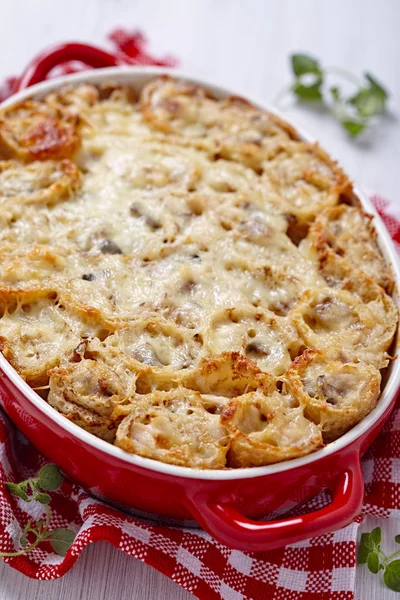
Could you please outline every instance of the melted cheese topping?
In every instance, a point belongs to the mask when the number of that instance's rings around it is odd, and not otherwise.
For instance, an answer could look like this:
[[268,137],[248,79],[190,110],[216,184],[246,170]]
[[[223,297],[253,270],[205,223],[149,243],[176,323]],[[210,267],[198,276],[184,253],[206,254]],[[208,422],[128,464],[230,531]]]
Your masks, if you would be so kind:
[[304,409],[290,396],[281,394],[275,391],[267,395],[261,390],[257,390],[231,400],[224,409],[222,415],[222,422],[234,431],[234,435],[228,457],[228,464],[234,467],[241,466],[257,466],[276,462],[310,453],[322,444],[321,433],[318,427],[304,416]]
[[355,364],[346,364],[336,358],[340,356],[332,348],[327,351],[314,351],[308,350],[296,359],[284,377],[285,384],[292,394],[303,402],[305,406],[305,416],[321,427],[324,441],[328,442],[334,440],[347,431],[371,411],[375,406],[379,396],[381,379],[380,372],[372,366],[361,363]]
[[[341,203],[352,199],[351,186],[343,173],[320,148],[300,141],[291,126],[237,98],[218,101],[196,86],[170,79],[157,79],[145,87],[137,100],[129,88],[80,86],[53,93],[40,102],[27,102],[0,113],[0,294],[1,298],[0,345],[4,354],[32,387],[49,385],[48,403],[83,428],[131,452],[180,465],[214,468],[261,465],[308,453],[346,430],[370,411],[377,397],[379,369],[385,367],[398,316],[392,301],[379,284],[390,290],[391,277],[378,248],[371,222],[358,208]],[[308,369],[321,383],[318,389],[308,382],[292,384],[297,357],[307,356],[307,348],[328,349],[335,355]],[[337,405],[352,408],[344,425],[330,427],[338,412],[327,413],[321,390],[334,389]],[[375,389],[362,412],[357,407],[369,384]]]

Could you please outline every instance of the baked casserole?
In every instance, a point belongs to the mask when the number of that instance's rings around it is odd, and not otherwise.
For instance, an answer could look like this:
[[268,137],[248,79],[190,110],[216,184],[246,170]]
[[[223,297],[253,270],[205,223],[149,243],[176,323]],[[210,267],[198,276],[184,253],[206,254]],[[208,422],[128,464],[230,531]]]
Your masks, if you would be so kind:
[[128,452],[182,466],[217,469],[259,466],[305,455],[341,436],[374,409],[380,394],[381,372],[392,358],[389,353],[397,325],[397,310],[392,299],[393,279],[378,246],[371,216],[363,212],[346,175],[317,145],[302,141],[287,123],[237,97],[219,101],[197,86],[167,77],[154,79],[136,96],[130,87],[78,85],[0,111],[0,349],[12,366],[55,409],[80,427]]

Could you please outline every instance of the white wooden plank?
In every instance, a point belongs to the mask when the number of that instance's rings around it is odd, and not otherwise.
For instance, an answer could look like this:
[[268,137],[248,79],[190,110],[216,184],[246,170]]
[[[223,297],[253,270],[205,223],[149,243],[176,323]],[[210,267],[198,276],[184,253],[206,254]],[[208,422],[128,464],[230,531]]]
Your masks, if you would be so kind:
[[61,579],[49,582],[41,582],[29,579],[0,561],[0,600],[72,600],[163,600],[167,599],[182,600],[189,600],[192,596],[171,580],[147,565],[135,559],[124,554],[107,543],[97,543],[88,547],[83,553],[72,570]]

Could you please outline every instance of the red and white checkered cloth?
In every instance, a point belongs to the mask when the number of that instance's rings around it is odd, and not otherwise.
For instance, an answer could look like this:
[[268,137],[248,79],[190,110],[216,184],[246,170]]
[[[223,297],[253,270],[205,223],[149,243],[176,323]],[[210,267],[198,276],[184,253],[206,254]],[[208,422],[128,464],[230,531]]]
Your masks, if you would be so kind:
[[[78,486],[65,482],[58,492],[53,493],[51,528],[68,527],[77,533],[76,539],[64,558],[56,555],[48,544],[42,544],[27,555],[5,559],[8,564],[31,578],[48,580],[60,577],[72,567],[86,545],[99,540],[107,541],[124,552],[152,566],[201,599],[218,600],[352,600],[354,596],[357,533],[362,516],[343,530],[265,553],[245,553],[222,546],[201,530],[166,527],[126,515],[92,498]],[[28,519],[41,519],[43,506],[29,503],[10,495],[5,485],[6,481],[18,482],[35,475],[46,460],[17,430],[0,409],[0,551],[11,552],[17,547],[23,529]],[[387,518],[400,515],[400,405],[393,413],[383,432],[363,459],[366,491],[363,513]],[[113,38],[133,60],[150,63],[152,59],[143,50],[143,38],[137,34],[131,37],[119,30]],[[400,252],[400,218],[387,201],[376,196],[372,198]],[[314,510],[329,501],[328,495],[323,493],[310,502],[296,508],[297,513]],[[67,64],[65,71],[69,72],[72,66]]]

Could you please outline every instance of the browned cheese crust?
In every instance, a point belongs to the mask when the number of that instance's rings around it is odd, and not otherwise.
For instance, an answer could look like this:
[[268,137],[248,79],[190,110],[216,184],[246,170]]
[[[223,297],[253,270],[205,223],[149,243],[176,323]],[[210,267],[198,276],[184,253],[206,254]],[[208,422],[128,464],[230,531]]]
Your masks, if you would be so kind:
[[392,298],[393,276],[380,251],[372,217],[362,211],[346,174],[318,145],[302,142],[294,129],[284,121],[238,97],[219,100],[197,85],[165,77],[153,79],[137,96],[129,87],[115,85],[71,87],[0,110],[0,350],[22,377],[57,411],[76,425],[130,453],[184,467],[220,469],[259,466],[303,456],[340,437],[373,410],[380,396],[381,370],[387,367],[399,316]]

